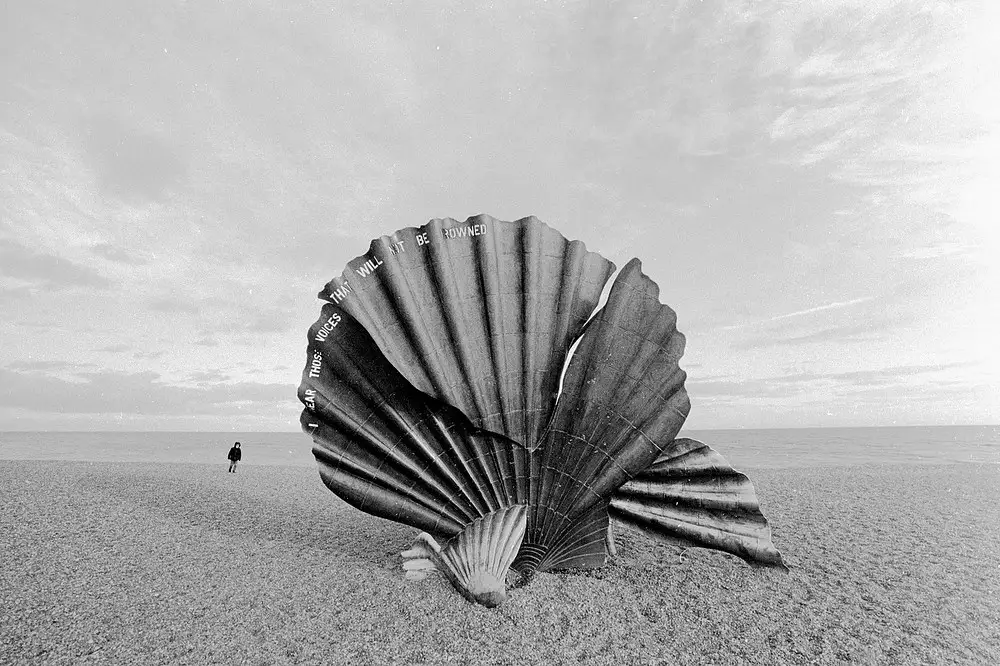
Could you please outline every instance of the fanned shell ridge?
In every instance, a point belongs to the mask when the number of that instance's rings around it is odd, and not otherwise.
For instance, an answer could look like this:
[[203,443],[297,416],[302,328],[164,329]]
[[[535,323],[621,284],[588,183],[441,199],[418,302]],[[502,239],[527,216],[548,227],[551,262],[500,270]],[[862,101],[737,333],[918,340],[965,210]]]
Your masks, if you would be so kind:
[[301,418],[303,429],[312,434],[322,479],[331,490],[361,510],[446,536],[460,533],[473,520],[510,505],[527,501],[528,450],[501,435],[478,430],[460,411],[415,389],[387,360],[363,327],[339,307],[328,304],[309,334],[309,358],[298,394],[307,407]]
[[559,522],[561,529],[548,538],[538,539],[531,543],[524,543],[514,563],[515,568],[524,572],[569,569],[588,569],[600,567],[607,563],[610,553],[607,541],[607,534],[609,522],[608,505],[599,503],[584,514],[573,519]]
[[649,468],[619,488],[611,501],[610,512],[615,519],[667,542],[682,546],[711,548],[733,554],[753,564],[786,568],[772,541],[770,528],[760,509],[754,488],[748,477],[734,470],[721,455],[702,443],[691,439],[676,439]]
[[[641,272],[639,260],[633,260],[618,274],[606,304],[587,327],[567,369],[557,407],[539,449],[542,453],[537,476],[532,478],[529,522],[525,545],[549,553],[568,530],[576,530],[585,542],[594,530],[577,530],[572,524],[597,506],[608,502],[617,488],[652,464],[679,431],[690,407],[684,385],[685,373],[677,366],[684,349],[684,337],[676,329],[676,316],[670,308],[659,303],[657,286]],[[538,559],[543,568],[580,567],[579,563],[545,554]],[[596,562],[596,553],[585,560]]]
[[615,266],[577,241],[570,241],[533,217],[507,223],[482,214],[461,223],[451,219],[436,219],[419,228],[406,228],[372,242],[369,252],[351,262],[341,276],[331,281],[319,296],[341,307],[366,327],[391,363],[418,389],[459,409],[478,427],[499,433],[532,447],[550,417],[565,356],[595,308]]
[[443,573],[468,600],[490,607],[498,605],[506,598],[506,575],[520,548],[526,525],[526,506],[514,505],[489,514],[474,521],[462,532],[441,548],[433,538],[426,534],[421,534],[412,548],[401,553],[406,560],[403,565],[410,578],[417,579],[431,567]]

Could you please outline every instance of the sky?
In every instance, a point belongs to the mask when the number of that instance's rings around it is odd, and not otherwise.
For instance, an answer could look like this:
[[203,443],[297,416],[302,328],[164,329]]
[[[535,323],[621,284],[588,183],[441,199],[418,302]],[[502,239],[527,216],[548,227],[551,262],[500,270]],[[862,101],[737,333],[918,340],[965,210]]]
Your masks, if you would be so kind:
[[999,423],[1000,410],[1000,226],[994,197],[1000,181],[1000,4],[994,1],[826,0],[822,2],[357,2],[33,2],[7,3],[0,34],[0,430],[297,431],[301,405],[294,396],[305,361],[306,331],[319,315],[318,290],[376,237],[439,217],[536,217],[620,265],[638,256],[688,339],[684,358],[693,429]]

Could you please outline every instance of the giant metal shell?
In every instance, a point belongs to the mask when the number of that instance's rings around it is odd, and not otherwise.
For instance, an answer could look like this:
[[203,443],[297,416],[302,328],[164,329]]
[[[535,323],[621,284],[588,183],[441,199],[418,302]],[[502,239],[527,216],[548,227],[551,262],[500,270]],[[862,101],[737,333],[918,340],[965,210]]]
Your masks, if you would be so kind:
[[[309,357],[298,394],[305,405],[302,427],[313,436],[322,479],[330,489],[362,510],[425,530],[418,562],[434,562],[467,597],[491,605],[504,597],[499,590],[470,592],[471,580],[499,580],[495,572],[471,577],[467,573],[508,565],[507,554],[516,545],[515,567],[523,571],[601,566],[613,549],[608,521],[612,517],[670,542],[725,550],[757,564],[783,567],[750,482],[705,445],[676,437],[690,408],[679,363],[685,345],[672,310],[658,301],[658,289],[634,259],[616,277],[603,309],[593,314],[614,265],[530,217],[510,223],[479,215],[464,222],[438,220],[379,239],[319,294],[329,302],[309,334]],[[444,549],[429,547],[437,537],[448,541]],[[495,543],[484,535],[508,535]],[[462,561],[473,556],[491,564]],[[483,555],[501,547],[505,554]]]

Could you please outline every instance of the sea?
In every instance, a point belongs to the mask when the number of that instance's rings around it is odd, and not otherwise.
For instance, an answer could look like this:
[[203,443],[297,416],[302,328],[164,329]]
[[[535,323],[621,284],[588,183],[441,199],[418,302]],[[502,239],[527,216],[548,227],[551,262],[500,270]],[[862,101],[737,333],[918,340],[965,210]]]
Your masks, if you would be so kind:
[[[698,439],[718,451],[737,469],[774,468],[778,469],[879,464],[917,465],[925,464],[976,463],[1000,464],[1000,425],[986,426],[935,426],[682,431],[680,436]],[[65,460],[105,462],[157,462],[211,464],[226,464],[227,452],[235,441],[241,441],[244,465],[314,466],[311,437],[301,432],[107,432],[0,432],[0,460]]]

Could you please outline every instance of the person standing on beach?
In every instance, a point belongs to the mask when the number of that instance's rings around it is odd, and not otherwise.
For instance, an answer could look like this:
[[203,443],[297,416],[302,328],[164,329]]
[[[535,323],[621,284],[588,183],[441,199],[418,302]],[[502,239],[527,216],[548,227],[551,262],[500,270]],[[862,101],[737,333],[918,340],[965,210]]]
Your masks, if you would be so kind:
[[229,451],[228,456],[229,462],[230,460],[229,472],[236,473],[237,464],[241,459],[242,456],[240,446],[240,442],[237,441]]

